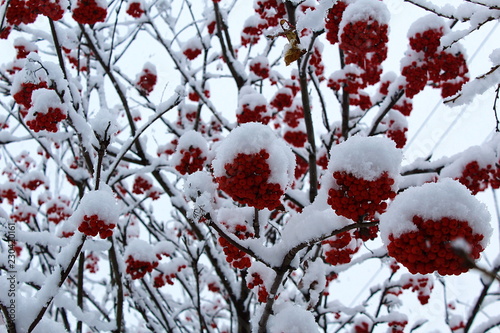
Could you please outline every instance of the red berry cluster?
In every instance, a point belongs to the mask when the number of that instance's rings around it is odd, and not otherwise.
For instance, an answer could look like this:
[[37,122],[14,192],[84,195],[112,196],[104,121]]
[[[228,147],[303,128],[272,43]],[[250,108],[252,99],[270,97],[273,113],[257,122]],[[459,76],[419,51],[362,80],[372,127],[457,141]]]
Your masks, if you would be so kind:
[[398,110],[399,112],[405,116],[409,116],[410,115],[413,108],[412,100],[408,98],[404,97],[398,101],[393,107],[394,110]]
[[127,266],[126,271],[131,276],[133,280],[139,279],[145,276],[146,273],[151,272],[158,266],[158,262],[156,261],[150,262],[148,261],[136,260],[133,256],[129,255],[125,262],[126,262]]
[[396,143],[396,147],[402,149],[405,145],[407,140],[406,133],[409,129],[405,127],[403,128],[398,127],[400,126],[393,126],[395,125],[395,121],[394,120],[390,120],[388,125],[388,129],[386,133],[387,137],[392,140]]
[[104,239],[108,237],[112,236],[114,227],[115,229],[115,223],[108,224],[104,221],[100,219],[98,215],[95,214],[90,216],[85,215],[78,228],[78,230],[88,236],[95,236],[99,233],[100,238]]
[[342,19],[343,13],[347,7],[347,3],[343,1],[337,1],[333,6],[333,7],[329,9],[325,22],[326,38],[332,45],[337,43],[338,41],[339,26]]
[[30,44],[24,43],[20,43],[22,44],[14,45],[14,46],[16,50],[16,58],[19,59],[26,59],[29,54],[29,53],[33,52],[37,53],[38,51],[36,45],[31,43]]
[[250,278],[247,278],[247,287],[250,289],[254,289],[252,288],[258,287],[258,293],[257,291],[258,301],[262,303],[268,302],[267,301],[268,296],[269,298],[269,294],[259,273],[255,272],[253,273],[252,273]]
[[201,149],[197,147],[190,146],[188,150],[184,149],[179,150],[182,157],[179,162],[174,168],[182,174],[182,175],[189,174],[202,170],[206,162],[207,158]]
[[173,279],[175,279],[176,275],[175,273],[168,274],[164,274],[160,273],[161,274],[156,275],[153,280],[153,286],[156,288],[160,288],[164,286],[166,284],[173,285],[174,283]]
[[[366,83],[362,77],[362,71],[355,65],[351,65],[344,66],[344,69],[334,72],[330,77],[327,84],[328,87],[335,91],[339,91],[342,87],[348,94],[359,94],[360,89],[366,87]],[[357,100],[353,96],[353,101]],[[361,104],[361,98],[360,101]]]
[[408,52],[409,59],[408,64],[402,69],[402,73],[405,77],[407,82],[405,89],[406,96],[410,98],[422,91],[428,82],[432,82],[435,87],[441,88],[441,96],[444,98],[455,95],[468,80],[468,68],[463,53],[452,48],[444,50],[440,47],[440,40],[443,35],[443,28],[438,29],[431,29],[417,33],[410,38],[410,48],[417,53]]
[[10,215],[11,220],[15,222],[22,222],[29,223],[32,217],[36,216],[36,211],[35,211],[30,207],[26,205],[21,205],[13,207],[15,208],[15,209],[14,213]]
[[357,246],[350,246],[351,242],[353,239],[351,233],[347,231],[331,237],[328,239],[323,241],[322,244],[325,250],[325,261],[333,266],[350,263],[353,255],[358,251],[359,247]]
[[48,221],[57,224],[66,219],[70,217],[72,213],[72,211],[69,206],[70,206],[70,202],[59,198],[59,200],[54,200],[48,203],[47,211]]
[[43,130],[56,133],[58,130],[58,123],[67,118],[67,115],[59,108],[55,108],[49,107],[46,113],[38,112],[34,113],[35,118],[27,121],[26,123],[29,128],[36,132],[42,131]]
[[355,93],[349,95],[349,104],[354,106],[358,106],[362,110],[368,110],[371,106],[372,108],[373,104],[369,95],[365,92],[361,90],[359,90]]
[[365,227],[357,229],[354,232],[354,237],[363,241],[373,240],[374,239],[378,237],[378,233],[379,229],[378,226],[374,226],[370,227]]
[[283,122],[292,128],[297,128],[302,122],[304,118],[303,108],[300,104],[296,104],[291,108],[286,110],[283,118]]
[[477,161],[470,161],[464,168],[461,176],[456,179],[470,190],[473,195],[475,195],[479,192],[486,190],[491,183],[494,188],[496,184],[494,180],[497,172],[493,169],[491,165],[487,165],[486,167],[481,167]]
[[274,96],[270,102],[270,105],[279,111],[281,111],[291,106],[293,101],[293,93],[290,89],[284,88],[282,88],[278,90],[278,91]]
[[67,56],[68,60],[72,66],[72,67],[77,69],[80,71],[84,72],[88,70],[88,62],[90,57],[90,53],[83,51],[85,50],[84,48],[76,49],[72,49],[64,47],[61,47],[61,48]]
[[198,48],[188,48],[184,50],[183,53],[189,60],[193,60],[197,57],[202,53],[202,50]]
[[254,8],[256,12],[266,23],[264,28],[273,27],[277,26],[280,19],[286,16],[286,9],[283,0],[257,0],[254,5]]
[[320,155],[318,159],[317,160],[317,165],[321,167],[324,170],[326,170],[328,166],[329,160],[328,155],[329,154],[325,153],[321,155]]
[[310,56],[309,63],[318,79],[322,81],[325,79],[323,75],[324,74],[324,70],[325,68],[323,63],[322,60],[323,45],[321,44],[317,41]]
[[300,130],[287,130],[284,134],[283,138],[284,137],[285,141],[289,143],[295,147],[304,147],[304,146],[307,141],[307,134],[304,132]]
[[127,14],[135,18],[140,18],[145,12],[141,3],[139,2],[130,2],[126,11]]
[[86,256],[85,261],[86,261],[85,265],[85,269],[89,270],[90,273],[95,273],[99,270],[98,266],[99,258],[98,256],[92,253],[90,253]]
[[265,21],[257,19],[251,20],[247,20],[241,34],[241,44],[245,47],[249,45],[253,45],[258,42],[263,31],[266,27]]
[[394,333],[404,333],[404,329],[408,323],[408,321],[407,320],[399,321],[393,320],[388,323],[389,328],[389,332]]
[[25,82],[21,84],[21,89],[14,94],[13,97],[16,103],[20,105],[24,106],[25,109],[29,109],[31,107],[32,103],[32,95],[33,91],[39,89],[43,88],[47,88],[47,82],[43,81],[39,82],[40,83]]
[[11,206],[12,205],[13,205],[15,199],[18,197],[14,187],[9,187],[11,186],[3,187],[3,185],[1,189],[0,187],[0,203],[2,203],[5,198]]
[[162,146],[159,146],[157,151],[157,155],[160,156],[164,154],[168,156],[169,155],[171,155],[175,153],[177,145],[178,145],[178,139],[173,139],[171,142]]
[[180,272],[188,266],[185,265],[181,265],[177,267],[177,272],[169,273],[171,274],[164,273],[160,273],[153,278],[154,282],[153,286],[156,288],[160,288],[164,286],[166,284],[172,285],[174,284],[174,280],[177,276],[176,273]]
[[102,22],[105,21],[107,14],[107,8],[100,7],[96,0],[78,0],[75,7],[72,12],[72,16],[75,21],[81,24],[94,24],[98,22]]
[[22,254],[21,253],[23,248],[18,244],[19,243],[15,241],[11,242],[13,243],[13,248],[15,252],[17,258],[18,257]]
[[263,79],[268,78],[269,76],[270,68],[268,63],[266,64],[261,63],[263,62],[257,61],[250,64],[250,71],[257,76]]
[[416,275],[412,277],[409,277],[407,282],[401,287],[404,289],[411,289],[412,292],[417,292],[418,299],[423,306],[428,303],[433,287],[433,284],[429,277],[424,275]]
[[216,282],[211,282],[207,284],[207,286],[208,290],[214,293],[220,293],[221,290],[219,286]]
[[224,238],[219,236],[218,240],[219,244],[223,247],[224,254],[226,255],[226,261],[234,267],[238,269],[243,269],[251,267],[251,261],[249,256],[245,252],[240,250]]
[[292,74],[290,79],[285,79],[283,82],[283,87],[290,89],[292,92],[292,96],[294,96],[295,97],[300,90],[300,84],[298,76],[293,70],[292,73]]
[[142,194],[150,190],[153,186],[153,185],[149,177],[146,177],[139,175],[135,177],[133,186],[132,191],[135,194]]
[[138,79],[136,81],[136,85],[138,90],[143,94],[147,96],[152,92],[157,81],[157,75],[146,68],[144,68]]
[[9,24],[12,25],[29,24],[34,22],[38,16],[39,12],[33,8],[30,8],[29,1],[23,0],[10,0],[8,4],[7,9],[5,16]]
[[22,182],[21,186],[25,189],[28,189],[33,191],[37,189],[40,185],[44,184],[44,180],[42,179],[31,179],[26,182]]
[[31,10],[35,12],[37,11],[41,14],[50,18],[55,21],[59,20],[63,17],[64,9],[58,1],[42,0],[28,0],[27,3]]
[[431,56],[436,53],[440,45],[440,40],[444,34],[443,27],[433,29],[429,29],[422,32],[418,32],[413,36],[409,38],[409,43],[411,48],[417,52],[423,52],[427,56]]
[[346,217],[355,221],[362,219],[370,220],[374,218],[375,213],[382,213],[387,207],[385,200],[394,198],[396,194],[391,188],[394,183],[394,179],[390,178],[387,172],[382,173],[379,178],[370,181],[357,177],[350,173],[337,171],[333,174],[337,187],[329,189],[328,196],[328,203],[335,211],[339,215]]
[[[188,94],[188,98],[192,101],[194,102],[198,102],[200,100],[200,96],[194,91],[190,91]],[[203,93],[206,98],[210,98],[210,91],[206,89],[203,92]]]
[[467,221],[461,221],[451,218],[444,217],[437,221],[428,219],[426,220],[418,216],[414,216],[412,222],[419,229],[416,231],[407,232],[396,238],[392,233],[389,237],[388,254],[393,257],[407,268],[412,274],[419,273],[424,274],[431,273],[435,271],[442,275],[458,275],[467,271],[469,268],[463,258],[459,256],[453,248],[451,243],[455,240],[462,239],[470,246],[470,252],[468,254],[472,260],[478,259],[480,254],[484,249],[480,243],[483,239],[484,235],[473,232]]
[[360,67],[363,71],[361,75],[363,82],[362,88],[376,83],[380,80],[380,76],[382,72],[381,64],[387,58],[388,24],[379,23],[376,19],[370,17],[365,21],[360,21],[350,22],[346,24],[342,31],[340,39],[340,48],[344,51],[346,64],[355,64]]
[[276,183],[267,183],[271,172],[268,164],[266,160],[270,157],[268,152],[263,148],[259,153],[249,154],[239,153],[231,163],[226,163],[224,167],[226,175],[221,177],[217,177],[216,180],[222,190],[231,196],[235,201],[260,209],[267,208],[271,210],[274,209],[280,205],[280,199],[284,192],[280,185]]
[[210,35],[212,35],[214,33],[216,26],[216,21],[211,21],[211,22],[207,24],[207,30]]
[[271,118],[267,114],[267,104],[258,105],[254,105],[253,110],[248,103],[241,105],[241,109],[236,115],[238,123],[242,124],[249,122],[259,122],[264,124],[268,124]]
[[295,180],[296,179],[300,179],[306,174],[309,167],[308,161],[296,154],[296,167],[294,173]]
[[450,323],[450,328],[452,331],[456,331],[463,332],[463,330],[465,327],[465,322],[462,320],[457,320],[459,321],[453,324]]
[[361,321],[357,323],[356,323],[354,328],[354,332],[357,333],[370,333],[371,331],[371,325],[366,321]]

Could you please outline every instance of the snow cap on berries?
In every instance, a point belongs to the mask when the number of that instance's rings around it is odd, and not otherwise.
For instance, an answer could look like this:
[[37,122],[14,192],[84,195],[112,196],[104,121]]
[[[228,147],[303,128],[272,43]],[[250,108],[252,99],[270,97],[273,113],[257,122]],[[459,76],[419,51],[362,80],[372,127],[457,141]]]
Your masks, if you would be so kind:
[[359,0],[349,4],[343,13],[341,22],[339,28],[341,32],[347,24],[359,21],[372,21],[374,20],[381,24],[388,24],[390,20],[390,13],[387,7],[384,3],[380,1],[364,0]]
[[232,131],[216,148],[216,155],[212,164],[215,177],[221,177],[225,175],[225,163],[231,163],[238,153],[249,154],[257,154],[263,149],[267,151],[270,156],[267,161],[271,171],[268,182],[279,184],[284,190],[294,178],[295,162],[295,156],[289,147],[282,139],[278,138],[272,130],[268,126],[258,123],[251,122],[243,124]]
[[191,130],[184,133],[179,139],[177,147],[173,155],[170,163],[182,174],[190,174],[202,170],[209,155],[209,151],[207,143],[203,136],[198,131]]
[[27,125],[36,132],[42,131],[57,132],[57,126],[59,122],[67,118],[67,111],[65,106],[61,102],[60,98],[54,90],[50,89],[41,88],[33,91],[32,94],[32,105],[25,119]]
[[158,261],[157,252],[153,246],[144,240],[138,239],[132,239],[128,244],[125,251],[124,257],[126,258],[132,256],[135,260],[144,262],[148,262],[152,263]]
[[338,171],[350,173],[356,177],[371,181],[380,177],[385,171],[390,178],[397,180],[399,175],[400,166],[402,158],[402,154],[400,150],[396,149],[395,144],[392,140],[384,137],[371,137],[353,136],[344,142],[331,148],[330,159],[328,169],[330,173]]
[[[103,222],[103,226],[106,230],[114,228],[118,222],[119,218],[119,210],[114,196],[110,188],[106,186],[101,186],[101,189],[88,192],[83,196],[77,209],[72,216],[68,219],[68,223],[82,227],[81,223],[91,217],[96,215],[99,220]],[[104,230],[95,230],[98,232]]]
[[412,23],[407,33],[407,37],[410,38],[414,37],[418,34],[422,34],[426,31],[437,31],[435,32],[441,31],[441,33],[447,33],[447,26],[443,18],[437,16],[434,14],[429,14],[419,18]]
[[407,232],[417,231],[417,226],[411,221],[415,215],[425,219],[437,221],[443,218],[450,218],[468,222],[474,233],[483,235],[484,237],[480,243],[485,249],[492,233],[492,228],[489,223],[491,217],[486,206],[473,196],[466,187],[454,180],[447,178],[435,183],[427,183],[418,187],[412,187],[399,194],[391,204],[386,212],[380,216],[380,229],[383,242],[387,245],[389,244],[389,235],[392,235],[396,238]]

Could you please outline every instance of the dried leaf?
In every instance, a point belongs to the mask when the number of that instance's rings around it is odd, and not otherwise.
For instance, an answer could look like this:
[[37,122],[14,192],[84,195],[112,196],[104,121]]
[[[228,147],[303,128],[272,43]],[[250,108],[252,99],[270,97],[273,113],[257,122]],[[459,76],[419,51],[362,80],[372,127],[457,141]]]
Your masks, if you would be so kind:
[[283,19],[280,22],[285,35],[289,42],[289,48],[286,52],[284,58],[286,66],[295,61],[299,59],[302,55],[306,53],[305,49],[301,48],[298,34],[294,26],[287,21]]
[[286,66],[287,66],[291,63],[299,59],[302,55],[306,53],[306,50],[299,48],[295,46],[292,46],[287,50],[285,54],[284,59]]

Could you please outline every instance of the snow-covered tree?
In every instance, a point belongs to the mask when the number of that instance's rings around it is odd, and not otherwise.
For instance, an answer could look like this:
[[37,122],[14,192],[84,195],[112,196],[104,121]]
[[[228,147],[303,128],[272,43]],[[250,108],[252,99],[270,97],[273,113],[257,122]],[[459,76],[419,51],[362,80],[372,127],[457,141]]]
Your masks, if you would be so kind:
[[[496,191],[500,186],[500,143],[497,107],[500,90],[500,46],[490,39],[500,22],[500,7],[497,0],[459,0],[455,1],[397,0],[5,0],[0,6],[0,131],[0,299],[1,325],[8,332],[357,332],[485,332],[500,327],[499,275],[500,267]],[[421,128],[430,125],[427,99],[437,99],[447,114],[461,108],[489,114],[470,120],[470,130],[457,134],[464,139],[439,154],[434,150],[453,129],[453,124],[425,151],[412,149],[410,143],[422,141]],[[474,130],[473,121],[483,121],[490,133]],[[483,67],[470,65],[477,58]]]

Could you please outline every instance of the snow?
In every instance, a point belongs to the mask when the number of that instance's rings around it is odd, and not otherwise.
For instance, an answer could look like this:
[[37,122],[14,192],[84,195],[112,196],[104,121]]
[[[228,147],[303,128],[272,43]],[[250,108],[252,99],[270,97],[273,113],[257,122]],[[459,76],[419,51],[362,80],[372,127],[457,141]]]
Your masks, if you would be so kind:
[[95,116],[90,120],[90,124],[96,135],[100,140],[108,139],[112,138],[119,130],[118,115],[112,111],[104,108],[101,108]]
[[491,62],[492,62],[493,66],[500,65],[500,48],[499,48],[492,51],[489,57]]
[[63,114],[67,114],[66,108],[62,105],[59,97],[54,90],[50,89],[41,88],[33,91],[32,96],[32,106],[29,110],[26,120],[27,121],[35,118],[36,113],[41,113],[45,114],[49,112],[49,108],[60,108]]
[[280,333],[284,332],[291,333],[301,333],[306,332],[310,333],[319,332],[319,328],[312,313],[299,306],[288,303],[285,303],[277,307],[277,313],[270,318],[268,326],[269,333]]
[[232,162],[238,153],[249,154],[255,154],[264,149],[268,152],[270,156],[267,161],[270,169],[269,183],[278,183],[284,190],[294,177],[295,161],[295,156],[288,145],[282,139],[277,137],[275,132],[267,126],[260,123],[246,123],[232,130],[226,138],[218,145],[214,147],[216,156],[212,164],[215,177],[220,177],[225,175],[224,164]]
[[201,156],[208,156],[209,152],[207,143],[201,133],[193,130],[190,130],[186,132],[179,138],[178,143],[176,150],[171,159],[170,164],[173,166],[179,165],[181,160],[184,155],[181,150],[188,152],[191,147],[200,149],[202,153]]
[[[254,218],[254,212],[256,210],[252,207],[236,207],[232,208],[220,208],[217,213],[217,220],[222,223],[227,227],[229,231],[234,232],[236,225],[242,225],[248,227],[252,225]],[[253,227],[248,228],[249,231],[253,230]]]
[[125,260],[131,255],[136,261],[150,262],[150,263],[158,261],[155,250],[152,245],[144,240],[135,238],[130,241],[127,245],[124,255]]
[[390,19],[390,13],[387,7],[384,3],[380,1],[364,0],[359,0],[348,5],[343,14],[341,22],[339,26],[339,33],[340,35],[346,25],[350,23],[361,21],[376,21],[381,24],[388,24]]
[[474,233],[485,235],[481,243],[484,248],[488,243],[493,230],[489,223],[490,219],[490,215],[486,206],[470,193],[468,189],[457,181],[447,178],[445,178],[436,183],[428,183],[418,187],[412,187],[399,194],[389,206],[386,212],[381,215],[380,220],[380,227],[381,237],[385,245],[389,244],[389,235],[393,234],[396,238],[405,233],[416,231],[417,228],[412,221],[413,216],[419,216],[424,219],[439,220],[444,217],[452,218],[462,221],[467,221]]
[[496,162],[496,155],[494,149],[489,145],[483,145],[481,146],[473,146],[465,150],[457,156],[455,160],[445,166],[440,173],[441,177],[457,178],[461,176],[466,165],[473,161],[477,161],[480,168],[485,168],[488,166],[494,166]]
[[389,177],[394,179],[398,179],[402,155],[401,151],[397,149],[393,141],[384,137],[370,137],[354,136],[331,149],[328,170],[330,174],[337,171],[344,171],[350,173],[359,178],[371,181],[380,177],[383,172],[387,172]]
[[318,197],[312,205],[305,207],[301,213],[292,217],[287,224],[282,232],[282,241],[280,245],[287,252],[294,247],[307,241],[312,241],[317,240],[330,234],[334,231],[342,228],[353,222],[350,220],[336,215],[330,206],[323,207],[324,203],[326,206],[326,198],[322,195],[318,194]]
[[476,96],[485,93],[489,89],[497,85],[500,80],[500,71],[499,67],[493,67],[491,71],[484,75],[475,78],[475,79],[464,84],[458,98],[452,98],[445,101],[449,103],[454,106],[459,105],[470,104]]
[[186,41],[183,45],[183,50],[199,50],[203,49],[203,45],[202,45],[201,41],[198,36],[195,36]]
[[314,10],[307,9],[304,14],[298,18],[297,26],[297,30],[301,31],[306,28],[310,29],[314,31],[321,31],[324,27],[325,18],[327,14],[329,9],[334,5],[335,1],[333,0],[322,0],[316,7],[316,9]]
[[240,89],[239,96],[237,113],[241,113],[243,105],[247,105],[250,110],[254,110],[258,106],[264,105],[265,106],[267,105],[267,101],[265,97],[250,86],[245,86]]
[[[428,14],[428,15],[421,17],[414,21],[414,22],[410,27],[407,34],[408,38],[414,37],[417,33],[422,33],[429,30],[435,30],[439,31],[441,29],[445,29],[446,25],[443,19],[439,17],[434,14]],[[446,34],[446,29],[442,31]]]
[[69,225],[78,226],[83,219],[85,215],[91,216],[92,215],[98,215],[99,219],[104,221],[104,223],[108,225],[113,224],[118,224],[119,216],[119,210],[114,195],[109,187],[103,186],[101,189],[87,192],[81,200],[78,207],[71,217],[65,222]]
[[208,172],[204,171],[197,171],[187,177],[184,187],[184,194],[188,197],[192,198],[196,198],[201,195],[205,193],[212,197],[214,196],[217,188],[217,186],[212,180],[212,176]]

